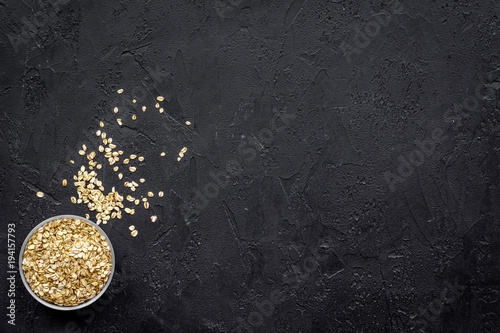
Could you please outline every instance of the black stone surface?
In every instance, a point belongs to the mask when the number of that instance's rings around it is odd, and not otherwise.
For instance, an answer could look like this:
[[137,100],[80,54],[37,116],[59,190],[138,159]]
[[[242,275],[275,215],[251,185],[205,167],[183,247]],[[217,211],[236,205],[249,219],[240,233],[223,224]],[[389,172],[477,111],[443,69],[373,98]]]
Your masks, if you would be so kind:
[[[4,1],[0,1],[0,104],[0,210],[2,214],[0,236],[2,332],[499,332],[500,235],[499,204],[500,117],[498,99],[500,83],[500,5],[493,1],[357,1],[267,0],[85,1]],[[126,154],[136,153],[146,158],[132,179],[147,178],[134,195],[163,190],[166,196],[150,199],[152,207],[103,226],[116,251],[117,263],[114,279],[104,298],[82,311],[60,312],[43,307],[30,296],[15,273],[15,297],[8,296],[8,224],[15,224],[16,259],[25,236],[42,219],[65,213],[84,215],[88,210],[69,201],[77,193],[72,184],[62,188],[61,179],[71,179],[85,159],[77,154],[83,142],[93,151],[100,143],[95,135],[100,120],[105,123],[104,130]],[[98,173],[107,191],[113,186],[128,195],[108,164]],[[8,304],[15,298],[15,326],[8,324]],[[156,95],[165,96],[163,115],[154,107]],[[140,234],[133,239],[127,226],[135,224]],[[176,156],[184,145],[189,150],[179,163]],[[155,224],[148,220],[153,211],[159,218]],[[47,194],[42,199],[35,197],[38,190]]]

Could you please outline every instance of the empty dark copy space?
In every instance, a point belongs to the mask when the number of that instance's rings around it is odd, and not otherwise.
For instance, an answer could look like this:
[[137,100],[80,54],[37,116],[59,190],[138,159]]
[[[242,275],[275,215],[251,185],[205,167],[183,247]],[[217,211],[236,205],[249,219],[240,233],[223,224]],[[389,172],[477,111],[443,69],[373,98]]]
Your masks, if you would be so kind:
[[[500,168],[500,30],[500,5],[495,1],[459,1],[229,0],[111,1],[77,0],[24,1],[0,0],[0,192],[1,332],[274,332],[385,333],[416,332],[500,332]],[[24,239],[39,222],[56,215],[72,214],[98,220],[85,202],[79,203],[74,177],[83,165],[89,170],[87,154],[93,150],[100,166],[94,168],[106,194],[113,189],[124,197],[124,207],[135,210],[100,224],[112,243],[117,260],[111,284],[101,299],[81,310],[63,311],[47,308],[30,295],[20,277],[19,256]],[[123,153],[113,166],[100,150],[104,132]],[[133,225],[138,232],[134,238],[129,228]]]

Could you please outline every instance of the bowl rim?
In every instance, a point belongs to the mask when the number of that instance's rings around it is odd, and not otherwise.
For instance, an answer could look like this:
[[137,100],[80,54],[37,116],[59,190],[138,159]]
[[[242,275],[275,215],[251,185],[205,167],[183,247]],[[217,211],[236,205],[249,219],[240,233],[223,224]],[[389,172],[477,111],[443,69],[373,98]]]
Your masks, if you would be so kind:
[[[115,269],[115,255],[113,247],[109,238],[103,230],[95,223],[86,218],[80,216],[68,214],[64,214],[51,217],[44,220],[34,227],[26,237],[22,245],[19,256],[19,270],[21,278],[25,287],[28,291],[37,301],[46,306],[53,309],[65,311],[75,310],[83,308],[95,302],[104,294],[111,282]],[[61,306],[44,300],[35,294],[26,280],[22,263],[26,246],[33,234],[44,225],[54,220],[55,220],[64,218],[71,218],[84,221],[96,228],[105,238],[108,243],[110,248],[112,265],[109,277],[106,283],[98,294],[90,299],[80,304],[73,306]]]

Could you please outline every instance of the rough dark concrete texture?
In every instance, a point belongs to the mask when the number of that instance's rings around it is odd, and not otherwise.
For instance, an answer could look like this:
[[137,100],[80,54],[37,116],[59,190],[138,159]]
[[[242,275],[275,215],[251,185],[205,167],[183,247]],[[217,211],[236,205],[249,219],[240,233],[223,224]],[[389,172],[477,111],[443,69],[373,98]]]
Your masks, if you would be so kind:
[[[500,5],[495,1],[429,1],[259,0],[92,1],[84,0],[18,1],[0,0],[0,192],[1,332],[496,332],[500,332],[500,193],[499,189],[500,119],[498,98],[500,83]],[[100,120],[105,122],[104,130],[126,154],[137,153],[147,158],[132,179],[147,178],[134,195],[163,190],[166,196],[151,199],[151,207],[102,226],[112,241],[117,257],[116,275],[105,297],[83,311],[59,312],[42,306],[28,294],[17,274],[15,327],[8,324],[7,224],[15,223],[16,259],[25,236],[42,219],[65,213],[83,215],[89,212],[84,205],[73,205],[69,198],[77,194],[71,179],[85,159],[77,154],[82,142],[96,151],[99,141],[95,134]],[[128,195],[108,164],[98,173],[108,192],[112,186]],[[163,115],[154,107],[156,95],[165,95]],[[185,157],[177,163],[176,156],[182,147],[189,147]],[[140,234],[133,239],[127,226],[135,224]],[[153,211],[158,217],[156,224],[148,220]],[[64,177],[71,182],[66,188],[60,185]],[[42,199],[36,197],[37,190],[47,193]]]

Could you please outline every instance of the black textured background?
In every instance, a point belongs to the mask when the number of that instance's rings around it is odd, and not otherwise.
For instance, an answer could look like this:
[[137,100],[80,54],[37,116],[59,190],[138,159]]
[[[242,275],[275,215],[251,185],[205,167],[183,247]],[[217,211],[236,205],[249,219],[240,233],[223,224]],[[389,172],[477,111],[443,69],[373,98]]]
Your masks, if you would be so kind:
[[[0,1],[0,199],[1,332],[500,332],[499,203],[500,114],[497,95],[500,84],[500,6],[494,1],[371,1],[253,0],[97,1],[93,0]],[[96,150],[98,121],[105,121],[105,130],[127,154],[136,153],[146,157],[135,176],[148,179],[135,194],[163,190],[166,196],[151,200],[154,207],[102,226],[112,240],[117,258],[116,273],[107,294],[96,305],[79,312],[58,312],[38,304],[25,290],[18,275],[16,282],[16,326],[7,325],[7,223],[16,223],[17,254],[26,234],[43,219],[62,213],[86,214],[86,207],[69,202],[76,191],[73,186],[61,187],[62,178],[70,180],[84,160],[77,153],[82,143]],[[107,164],[99,174],[108,192],[112,186],[127,194]],[[165,96],[163,115],[154,106],[156,95]],[[181,163],[176,161],[177,152],[185,145],[189,149]],[[140,234],[132,239],[127,226],[135,224]],[[151,210],[159,217],[158,223],[149,222]],[[139,100],[135,111],[129,102],[134,97]],[[353,54],[343,54],[351,46],[358,47]],[[47,193],[43,200],[36,197],[37,190]],[[115,118],[122,117],[125,126],[118,127]],[[134,111],[139,120],[129,120]],[[137,108],[147,105],[145,114]]]

